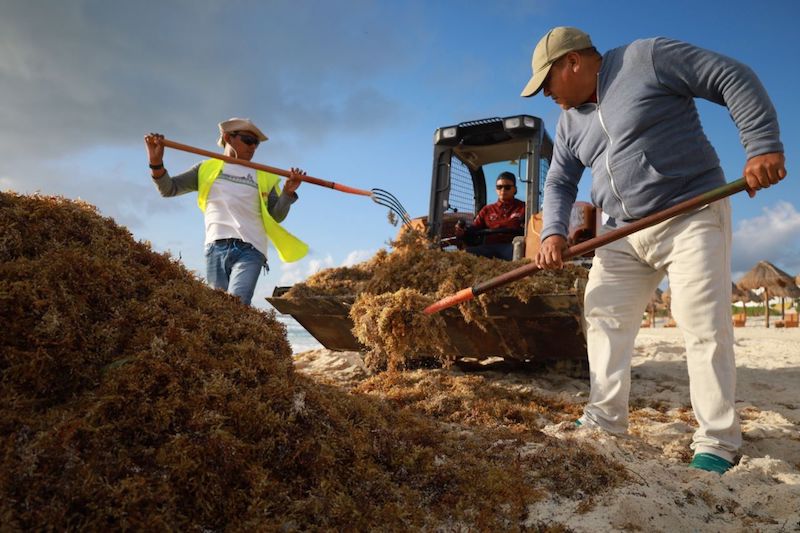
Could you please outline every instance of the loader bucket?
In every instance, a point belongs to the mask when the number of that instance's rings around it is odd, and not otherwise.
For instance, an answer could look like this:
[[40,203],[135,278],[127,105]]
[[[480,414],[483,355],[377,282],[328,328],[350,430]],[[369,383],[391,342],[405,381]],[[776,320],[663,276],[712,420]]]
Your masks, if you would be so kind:
[[[466,322],[456,309],[448,309],[442,313],[446,324],[448,352],[459,358],[482,359],[495,357],[522,362],[551,363],[561,361],[569,361],[584,369],[587,357],[581,293],[570,292],[561,294],[548,294],[534,295],[526,304],[513,296],[505,296],[489,304],[486,331]],[[286,298],[282,297],[291,287],[276,287],[272,296],[266,299],[281,313],[290,315],[327,349],[346,351],[366,351],[365,347],[358,342],[352,333],[353,323],[348,313],[356,296],[315,296]]]

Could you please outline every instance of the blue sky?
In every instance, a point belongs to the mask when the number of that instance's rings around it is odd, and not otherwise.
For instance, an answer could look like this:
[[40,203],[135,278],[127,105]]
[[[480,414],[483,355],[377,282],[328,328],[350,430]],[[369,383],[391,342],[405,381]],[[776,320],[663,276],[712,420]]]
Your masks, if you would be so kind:
[[[427,215],[433,132],[438,127],[481,118],[525,113],[540,116],[553,133],[560,109],[544,98],[522,99],[518,95],[530,75],[530,54],[540,36],[552,26],[571,25],[585,29],[601,51],[644,37],[676,37],[736,58],[751,66],[765,85],[779,113],[790,177],[751,200],[742,194],[734,199],[734,279],[764,258],[796,276],[800,271],[800,180],[794,173],[800,145],[797,98],[800,76],[795,64],[796,22],[800,17],[800,1],[704,2],[425,1],[235,1],[171,0],[127,2],[112,0],[4,0],[0,22],[0,189],[82,197],[161,251],[168,250],[202,275],[203,222],[193,195],[163,200],[150,182],[142,136],[154,130],[180,142],[216,151],[216,123],[232,116],[250,116],[270,137],[253,160],[278,167],[298,166],[315,176],[366,189],[377,187],[393,192],[413,216]],[[261,279],[254,302],[262,302],[275,285],[296,283],[318,268],[364,261],[396,234],[397,228],[389,224],[386,210],[364,198],[304,184],[285,226],[312,246],[310,255],[301,262],[284,265],[272,253],[270,275]],[[730,181],[739,177],[745,160],[736,129],[724,108],[701,102],[701,117]],[[164,163],[173,174],[184,170],[199,158],[169,150]],[[587,199],[589,171],[583,177],[581,199]]]

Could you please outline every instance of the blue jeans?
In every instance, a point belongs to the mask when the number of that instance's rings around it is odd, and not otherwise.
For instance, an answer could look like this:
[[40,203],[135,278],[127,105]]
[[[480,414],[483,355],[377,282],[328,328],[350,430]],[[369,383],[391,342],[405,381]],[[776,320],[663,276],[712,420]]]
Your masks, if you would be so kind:
[[206,263],[207,281],[212,288],[224,290],[230,294],[237,296],[246,305],[250,305],[261,268],[268,268],[265,256],[250,244],[238,239],[222,239],[206,245]]

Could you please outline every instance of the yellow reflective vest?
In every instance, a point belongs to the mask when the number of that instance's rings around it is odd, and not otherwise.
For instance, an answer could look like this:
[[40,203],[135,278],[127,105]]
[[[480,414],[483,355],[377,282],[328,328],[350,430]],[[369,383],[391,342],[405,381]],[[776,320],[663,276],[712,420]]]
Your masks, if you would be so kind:
[[[279,195],[280,191],[278,186],[279,176],[260,170],[256,170],[258,191],[261,199],[260,205],[263,227],[269,239],[277,251],[280,258],[283,262],[293,262],[302,258],[308,253],[308,245],[284,229],[269,213],[267,207],[268,192],[275,188]],[[208,195],[213,183],[221,172],[224,165],[222,160],[210,159],[201,163],[198,172],[198,205],[201,211],[205,212]]]

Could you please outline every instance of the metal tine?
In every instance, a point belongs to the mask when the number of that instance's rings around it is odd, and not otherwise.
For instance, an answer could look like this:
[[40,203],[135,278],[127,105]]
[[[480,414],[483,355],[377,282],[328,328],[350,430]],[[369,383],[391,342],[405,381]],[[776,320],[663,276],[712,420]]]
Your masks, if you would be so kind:
[[404,224],[409,225],[411,224],[411,217],[396,197],[392,194],[382,189],[372,189],[373,196],[373,200],[377,203],[392,210],[394,212],[403,220]]
[[390,203],[398,212],[397,214],[406,221],[410,221],[411,218],[407,211],[393,194],[381,189],[372,189],[373,195],[376,195],[383,203],[382,205],[389,207],[386,203]]
[[381,198],[385,200],[390,201],[404,211],[406,210],[401,208],[402,206],[398,199],[391,193],[382,189],[376,188],[371,190],[372,193],[377,195],[381,197]]
[[411,221],[407,214],[401,211],[393,205],[389,203],[386,203],[382,201],[375,199],[375,202],[380,205],[388,208],[402,220],[404,225],[410,225]]
[[375,201],[380,205],[388,208],[399,217],[402,221],[404,225],[411,225],[411,220],[407,213],[403,212],[395,206],[389,203],[385,203],[381,201]]
[[406,223],[410,222],[410,217],[405,209],[397,202],[387,198],[378,195],[376,201],[378,203],[383,206],[391,208]]

